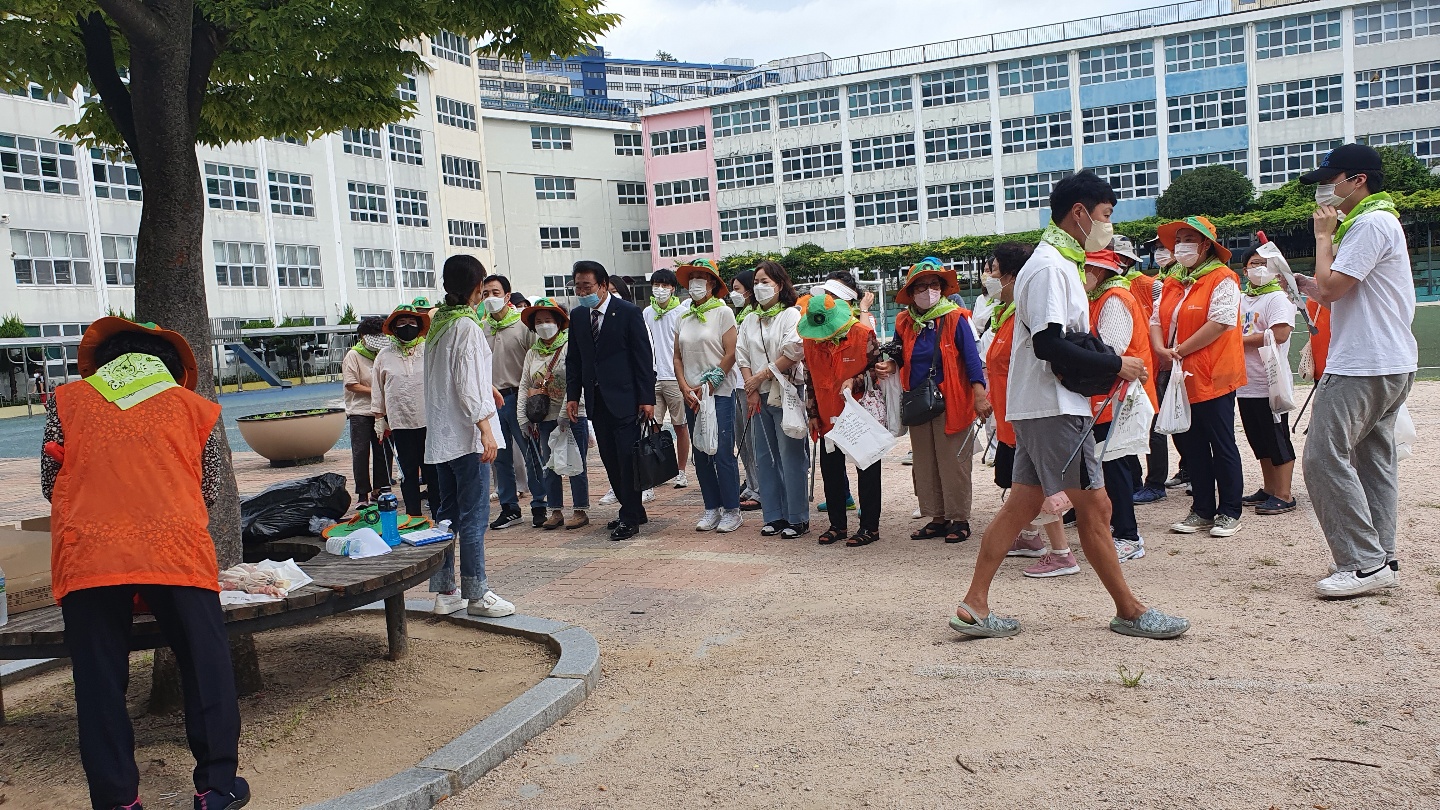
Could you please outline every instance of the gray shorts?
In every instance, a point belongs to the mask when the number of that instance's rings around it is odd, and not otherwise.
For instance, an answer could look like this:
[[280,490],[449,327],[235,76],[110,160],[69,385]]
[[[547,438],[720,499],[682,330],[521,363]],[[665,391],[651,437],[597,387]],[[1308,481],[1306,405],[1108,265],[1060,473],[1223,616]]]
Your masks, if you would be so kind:
[[[1089,420],[1079,416],[1063,415],[1015,421],[1016,447],[1012,478],[1013,482],[1041,487],[1047,497],[1066,490],[1094,490],[1104,487],[1102,466],[1096,455],[1094,435],[1085,429]],[[1078,444],[1081,448],[1067,469],[1063,469]]]
[[668,413],[672,424],[678,428],[684,428],[687,424],[684,399],[681,393],[677,380],[658,380],[655,387],[656,403],[656,418],[663,423],[663,414]]

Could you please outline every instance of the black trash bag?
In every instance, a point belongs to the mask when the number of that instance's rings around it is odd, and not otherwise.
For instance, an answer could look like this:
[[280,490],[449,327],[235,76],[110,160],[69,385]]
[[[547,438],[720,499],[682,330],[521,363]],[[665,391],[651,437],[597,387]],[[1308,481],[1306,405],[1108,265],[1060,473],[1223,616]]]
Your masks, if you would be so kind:
[[276,484],[251,497],[241,500],[242,542],[246,545],[259,544],[299,536],[311,536],[309,525],[311,517],[320,516],[339,521],[349,509],[351,501],[345,476],[333,473],[326,473],[318,476]]

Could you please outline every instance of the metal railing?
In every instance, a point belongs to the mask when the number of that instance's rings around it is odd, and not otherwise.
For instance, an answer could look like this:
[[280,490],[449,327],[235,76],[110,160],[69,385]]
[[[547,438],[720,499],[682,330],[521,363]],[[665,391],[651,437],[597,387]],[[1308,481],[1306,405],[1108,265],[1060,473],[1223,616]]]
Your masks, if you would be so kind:
[[481,98],[481,107],[485,109],[505,110],[530,114],[547,114],[638,123],[639,119],[638,113],[622,102],[554,92],[487,91]]

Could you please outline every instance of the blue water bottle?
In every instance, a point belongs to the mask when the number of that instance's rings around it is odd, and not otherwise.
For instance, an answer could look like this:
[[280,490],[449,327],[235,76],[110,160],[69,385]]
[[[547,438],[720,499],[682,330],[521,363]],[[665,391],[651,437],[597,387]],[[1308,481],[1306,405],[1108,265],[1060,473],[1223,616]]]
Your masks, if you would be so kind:
[[402,541],[398,529],[398,499],[388,488],[383,490],[376,501],[380,516],[381,535],[385,542],[391,547],[399,546]]

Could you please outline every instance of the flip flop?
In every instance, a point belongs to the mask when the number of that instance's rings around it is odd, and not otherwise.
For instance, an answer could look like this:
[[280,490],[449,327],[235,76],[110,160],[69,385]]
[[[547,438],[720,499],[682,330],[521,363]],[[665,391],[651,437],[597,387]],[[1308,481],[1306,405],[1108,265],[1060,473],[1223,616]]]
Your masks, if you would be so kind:
[[422,516],[414,516],[406,515],[399,521],[398,530],[402,532],[422,530],[431,528],[432,524],[430,520]]
[[967,637],[984,638],[1000,638],[1018,635],[1020,631],[1020,623],[1017,619],[998,617],[992,612],[982,619],[977,619],[978,612],[962,602],[958,604],[972,619],[968,622],[955,615],[950,616],[949,624],[952,630]]

